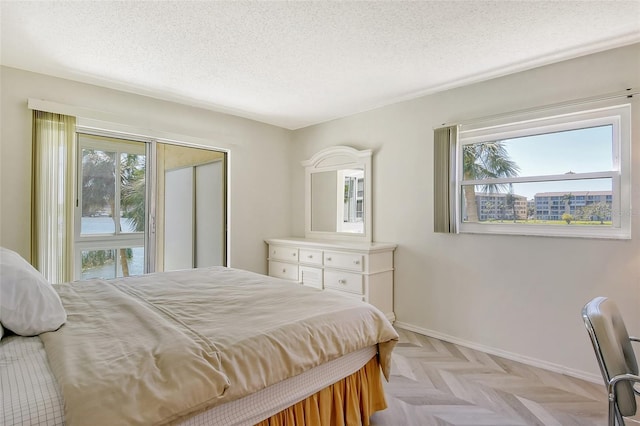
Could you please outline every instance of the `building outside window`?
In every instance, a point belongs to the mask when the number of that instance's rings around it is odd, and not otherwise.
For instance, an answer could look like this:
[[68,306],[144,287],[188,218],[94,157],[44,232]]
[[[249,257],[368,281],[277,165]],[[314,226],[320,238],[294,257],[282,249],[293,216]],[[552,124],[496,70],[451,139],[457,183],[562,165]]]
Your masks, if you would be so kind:
[[[610,222],[612,219],[612,195],[610,191],[598,191],[590,192],[582,191],[584,192],[566,193],[551,192],[535,194],[535,202],[536,208],[535,219],[542,220],[565,220],[562,215],[568,215],[573,216],[571,220],[580,221],[605,221]],[[547,208],[551,200],[552,205],[551,209]]]

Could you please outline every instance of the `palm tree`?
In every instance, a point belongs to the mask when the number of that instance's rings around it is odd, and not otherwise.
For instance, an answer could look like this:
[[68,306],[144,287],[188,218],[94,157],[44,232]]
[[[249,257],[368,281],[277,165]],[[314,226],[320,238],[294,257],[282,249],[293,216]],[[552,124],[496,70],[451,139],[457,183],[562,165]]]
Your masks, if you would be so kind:
[[122,193],[121,208],[123,212],[123,216],[127,218],[135,232],[143,232],[145,228],[146,204],[145,157],[133,154],[127,154],[121,161],[121,188]]
[[512,191],[508,192],[505,197],[505,202],[506,206],[510,209],[512,216],[513,221],[515,224],[517,220],[516,209],[516,199]]
[[[146,207],[145,200],[145,157],[135,154],[125,154],[121,156],[120,167],[121,197],[121,209],[123,216],[127,218],[130,224],[132,224],[135,232],[144,232]],[[120,249],[120,258],[123,275],[125,277],[130,276],[128,259],[132,256],[130,249]],[[117,227],[120,231],[120,223],[118,219]]]
[[564,203],[565,213],[565,214],[570,215],[570,202],[573,196],[571,193],[566,193],[568,194],[564,194],[562,198]]
[[[499,140],[492,142],[486,142],[464,146],[463,151],[463,180],[478,180],[483,179],[512,177],[517,176],[520,169],[515,162],[510,159],[507,150]],[[475,185],[470,185],[463,188],[466,206],[466,212],[467,222],[478,222],[478,212],[475,194]],[[506,185],[500,184],[492,184],[488,185],[479,185],[482,192],[487,193],[496,192],[508,188],[511,193],[511,184]]]
[[140,175],[127,186],[122,188],[122,199],[123,203],[126,207],[124,214],[135,232],[143,232],[145,229],[145,218],[146,214],[145,203],[145,196],[146,184],[144,174],[144,169]]

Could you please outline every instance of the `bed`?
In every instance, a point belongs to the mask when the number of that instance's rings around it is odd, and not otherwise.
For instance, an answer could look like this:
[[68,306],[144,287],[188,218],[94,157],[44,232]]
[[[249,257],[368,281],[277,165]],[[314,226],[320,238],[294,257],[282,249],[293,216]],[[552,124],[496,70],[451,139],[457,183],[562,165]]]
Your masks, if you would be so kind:
[[231,268],[208,268],[152,274],[115,280],[91,280],[53,286],[65,309],[66,321],[57,330],[30,337],[7,335],[0,341],[0,382],[3,408],[0,419],[6,425],[22,424],[47,425],[179,424],[183,425],[368,424],[371,413],[386,407],[380,374],[388,378],[391,354],[398,335],[384,315],[371,305],[278,279]]

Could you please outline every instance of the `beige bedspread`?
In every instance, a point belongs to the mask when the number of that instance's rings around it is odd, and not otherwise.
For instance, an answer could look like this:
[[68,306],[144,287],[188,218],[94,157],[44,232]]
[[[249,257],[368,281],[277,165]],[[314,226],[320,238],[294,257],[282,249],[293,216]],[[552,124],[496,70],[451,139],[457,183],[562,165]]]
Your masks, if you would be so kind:
[[377,344],[383,372],[388,379],[391,352],[399,337],[382,313],[370,305],[295,284],[244,271],[220,267],[154,274],[111,281],[96,280],[59,285],[58,290],[68,315],[67,323],[57,331],[41,335],[52,370],[60,385],[65,403],[65,416],[68,425],[167,424],[187,417],[215,405],[236,399],[355,350]]

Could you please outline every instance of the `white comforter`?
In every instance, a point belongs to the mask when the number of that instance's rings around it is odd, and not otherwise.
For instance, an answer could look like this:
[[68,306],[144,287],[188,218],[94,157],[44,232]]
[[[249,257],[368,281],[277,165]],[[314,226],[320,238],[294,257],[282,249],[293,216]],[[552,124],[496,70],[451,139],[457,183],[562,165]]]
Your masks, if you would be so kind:
[[397,334],[383,314],[371,305],[284,281],[244,271],[219,267],[154,274],[118,280],[78,282],[57,286],[68,316],[67,323],[58,331],[41,335],[51,367],[61,388],[65,403],[65,416],[68,425],[165,424],[181,420],[205,409],[239,398],[358,349],[377,344],[383,372],[388,376],[391,351],[397,340]]

